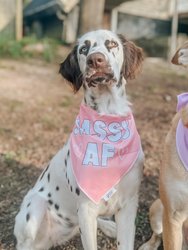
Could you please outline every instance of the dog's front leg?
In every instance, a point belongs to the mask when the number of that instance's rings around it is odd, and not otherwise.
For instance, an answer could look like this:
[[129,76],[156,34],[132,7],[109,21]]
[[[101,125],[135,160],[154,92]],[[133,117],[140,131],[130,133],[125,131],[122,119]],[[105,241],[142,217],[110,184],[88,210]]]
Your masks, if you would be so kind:
[[181,213],[175,212],[172,213],[168,211],[166,210],[168,209],[164,209],[163,220],[163,241],[164,249],[167,250],[181,250],[182,248],[183,238],[182,231],[183,223],[185,219],[182,215]]
[[117,225],[117,242],[118,250],[133,250],[134,248],[135,228],[135,219],[137,210],[138,200],[137,194],[136,196],[126,203],[124,207],[120,210],[118,212],[115,216],[115,218]]
[[97,217],[95,209],[90,206],[90,204],[86,203],[79,205],[78,213],[79,223],[79,224],[82,242],[84,249],[85,250],[97,250]]

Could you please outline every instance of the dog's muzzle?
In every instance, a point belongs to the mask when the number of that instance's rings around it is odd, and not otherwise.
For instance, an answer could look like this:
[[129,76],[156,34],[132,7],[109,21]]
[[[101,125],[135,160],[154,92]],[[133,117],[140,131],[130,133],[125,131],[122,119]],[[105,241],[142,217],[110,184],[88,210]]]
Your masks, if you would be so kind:
[[105,57],[102,53],[96,52],[98,53],[92,53],[92,54],[88,56],[86,63],[87,65],[86,70],[86,74],[85,79],[88,84],[89,87],[93,86],[94,87],[98,84],[110,84],[115,81],[114,76],[114,74],[110,66]]

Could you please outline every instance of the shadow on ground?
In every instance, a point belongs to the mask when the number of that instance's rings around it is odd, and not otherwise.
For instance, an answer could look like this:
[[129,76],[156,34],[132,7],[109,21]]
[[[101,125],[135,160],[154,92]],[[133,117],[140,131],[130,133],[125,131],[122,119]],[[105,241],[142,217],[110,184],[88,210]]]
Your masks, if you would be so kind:
[[[0,232],[1,238],[0,245],[2,249],[11,250],[15,249],[14,244],[13,229],[14,223],[14,219],[19,209],[19,207],[24,196],[31,187],[32,187],[41,171],[34,166],[30,165],[23,165],[16,161],[10,158],[6,155],[0,155],[0,195],[1,199],[0,204]],[[140,191],[140,200],[137,218],[137,225],[136,238],[135,249],[136,249],[144,242],[150,237],[151,233],[148,220],[148,209],[153,200],[157,197],[158,193],[157,182],[157,177],[149,176],[148,177],[144,177]],[[100,232],[98,232],[98,239],[99,249],[110,249],[108,250],[116,249],[116,242],[113,240],[106,237]],[[55,250],[65,249],[77,249],[81,250],[82,248],[79,235],[62,247],[56,247]]]

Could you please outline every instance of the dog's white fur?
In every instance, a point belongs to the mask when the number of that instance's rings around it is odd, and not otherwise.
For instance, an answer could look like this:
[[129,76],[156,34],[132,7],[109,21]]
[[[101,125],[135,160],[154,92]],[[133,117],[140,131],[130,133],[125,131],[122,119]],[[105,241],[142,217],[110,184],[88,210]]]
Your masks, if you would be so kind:
[[[119,184],[115,187],[118,191],[106,202],[103,200],[97,205],[90,200],[78,187],[72,171],[70,156],[69,139],[66,144],[54,157],[43,172],[34,186],[26,195],[22,203],[20,211],[16,217],[14,232],[17,239],[17,250],[43,250],[63,243],[71,238],[80,231],[84,250],[97,250],[97,242],[96,238],[97,226],[107,235],[111,237],[117,237],[118,246],[118,250],[133,250],[135,230],[135,219],[138,201],[138,192],[142,176],[143,156],[142,148],[140,151],[139,156],[130,172],[122,178]],[[62,64],[61,63],[60,72],[67,80],[71,82],[75,92],[82,86],[84,90],[84,97],[83,102],[100,113],[126,115],[130,110],[125,90],[126,79],[133,78],[143,59],[141,49],[121,36],[119,37],[110,31],[102,30],[89,32],[78,40],[78,43]],[[89,59],[91,55],[98,56],[102,56],[103,60],[101,68],[90,66]],[[117,225],[113,221],[102,219],[101,216],[112,216],[114,214]],[[96,63],[100,64],[100,60]]]
[[[157,199],[152,205],[150,209],[150,222],[153,233],[151,239],[140,247],[139,250],[157,250],[161,243],[162,237],[163,235],[164,250],[184,250],[188,249],[188,174],[183,165],[178,155],[176,147],[176,130],[179,120],[182,119],[184,126],[188,127],[188,104],[177,113],[173,119],[171,127],[167,135],[165,142],[163,161],[160,170],[160,186],[159,190],[160,195],[160,199]],[[172,59],[172,63],[177,65],[188,66],[188,41],[179,49],[177,51]]]

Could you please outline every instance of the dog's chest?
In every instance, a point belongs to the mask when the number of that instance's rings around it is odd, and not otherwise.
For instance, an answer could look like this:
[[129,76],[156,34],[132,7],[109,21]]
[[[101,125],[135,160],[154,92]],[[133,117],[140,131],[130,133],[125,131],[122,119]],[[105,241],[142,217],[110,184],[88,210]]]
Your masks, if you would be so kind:
[[103,199],[106,201],[117,191],[115,187],[126,173],[130,170],[137,158],[140,150],[140,138],[136,129],[133,117],[131,113],[126,116],[108,115],[102,115],[84,105],[81,105],[80,111],[77,117],[73,131],[70,137],[70,152],[73,174],[80,189],[93,201],[97,204]]

